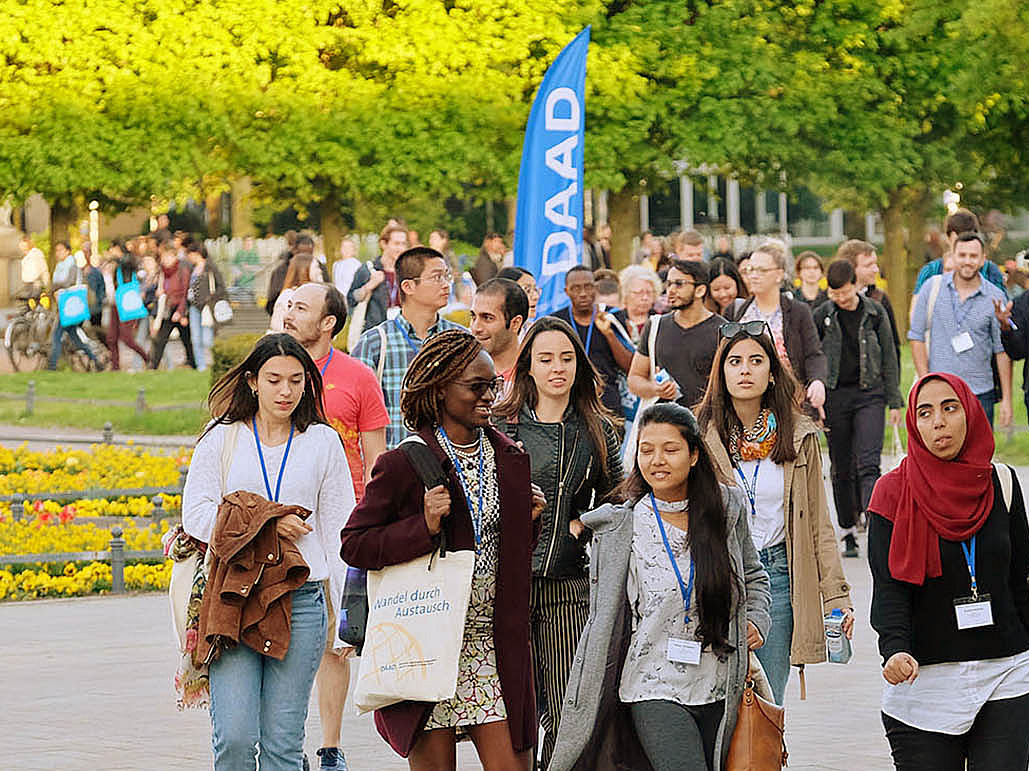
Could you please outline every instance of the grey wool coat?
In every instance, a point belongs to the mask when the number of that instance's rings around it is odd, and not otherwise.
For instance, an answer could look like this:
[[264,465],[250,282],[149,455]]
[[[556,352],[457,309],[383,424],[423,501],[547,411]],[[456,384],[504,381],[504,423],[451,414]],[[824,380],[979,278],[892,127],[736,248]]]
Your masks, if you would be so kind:
[[[633,529],[633,503],[615,505],[607,504],[580,517],[593,532],[590,568],[590,609],[588,621],[580,637],[565,694],[557,739],[549,771],[652,771],[636,737],[627,706],[620,703],[618,694],[621,672],[631,634],[631,617],[626,588]],[[748,670],[747,621],[752,621],[765,639],[771,626],[769,580],[753,545],[746,516],[748,507],[739,488],[721,486],[727,510],[728,550],[733,569],[743,582],[746,596],[736,603],[727,638],[736,651],[729,655],[725,712],[718,731],[715,754],[718,770],[724,767]]]

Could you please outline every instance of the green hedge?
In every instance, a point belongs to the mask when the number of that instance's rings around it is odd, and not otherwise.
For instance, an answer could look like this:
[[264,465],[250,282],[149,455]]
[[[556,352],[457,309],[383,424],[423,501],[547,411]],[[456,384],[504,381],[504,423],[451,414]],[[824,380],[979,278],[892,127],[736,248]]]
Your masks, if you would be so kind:
[[216,338],[212,350],[212,363],[210,368],[211,386],[215,383],[234,366],[244,360],[256,343],[263,335],[259,333],[250,333]]

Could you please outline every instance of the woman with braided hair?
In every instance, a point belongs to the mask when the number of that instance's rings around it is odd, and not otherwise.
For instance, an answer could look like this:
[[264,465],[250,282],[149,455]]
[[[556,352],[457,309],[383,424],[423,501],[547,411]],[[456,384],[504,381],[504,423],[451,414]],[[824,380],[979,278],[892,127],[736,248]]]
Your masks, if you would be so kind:
[[342,532],[342,556],[348,565],[372,570],[407,561],[434,551],[442,531],[450,549],[475,551],[476,558],[460,660],[456,696],[441,703],[403,702],[376,711],[375,722],[380,733],[398,754],[408,758],[410,769],[456,769],[456,741],[471,738],[485,771],[528,771],[537,728],[529,632],[529,606],[532,554],[539,533],[538,516],[546,504],[541,491],[531,484],[529,458],[516,444],[490,426],[491,406],[501,385],[490,357],[470,333],[450,329],[427,339],[404,377],[401,405],[406,426],[436,455],[446,473],[448,483],[427,490],[401,447],[379,456],[362,500]]

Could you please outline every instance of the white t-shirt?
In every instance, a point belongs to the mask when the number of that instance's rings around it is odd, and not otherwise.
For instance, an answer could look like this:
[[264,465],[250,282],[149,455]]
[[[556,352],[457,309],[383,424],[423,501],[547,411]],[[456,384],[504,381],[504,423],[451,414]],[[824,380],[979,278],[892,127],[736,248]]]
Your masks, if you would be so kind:
[[357,259],[352,257],[345,259],[339,260],[334,264],[332,277],[333,283],[336,287],[345,297],[349,290],[357,270],[361,267],[362,263]]
[[[734,469],[735,480],[743,490],[750,509],[750,491],[754,491],[756,513],[748,511],[750,528],[753,542],[757,551],[785,542],[786,537],[784,511],[784,471],[782,465],[775,463],[769,458],[759,461],[741,461],[738,470]],[[743,479],[739,478],[742,471]],[[757,474],[755,483],[755,470]]]
[[[340,532],[356,504],[352,480],[340,437],[330,426],[317,424],[294,436],[282,476],[279,503],[303,506],[312,512],[305,522],[314,529],[295,542],[310,570],[309,581],[329,580],[330,598],[334,608],[340,608],[346,566],[340,556]],[[268,498],[253,432],[248,423],[239,429],[233,456],[228,468],[226,489],[222,489],[222,449],[230,427],[218,424],[197,443],[189,468],[182,498],[182,525],[188,534],[206,543],[210,541],[215,524],[219,504],[226,493],[243,490]],[[269,484],[274,494],[286,443],[271,447],[261,444]]]

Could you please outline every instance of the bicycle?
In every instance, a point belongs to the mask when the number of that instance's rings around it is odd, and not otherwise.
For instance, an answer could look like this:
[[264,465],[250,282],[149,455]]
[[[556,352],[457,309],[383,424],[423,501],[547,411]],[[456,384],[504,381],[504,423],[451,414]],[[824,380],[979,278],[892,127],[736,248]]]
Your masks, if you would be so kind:
[[49,297],[45,295],[30,294],[20,296],[24,303],[17,317],[11,320],[5,332],[4,344],[14,370],[20,372],[40,370],[45,366],[50,352],[50,343],[57,316],[49,311]]

